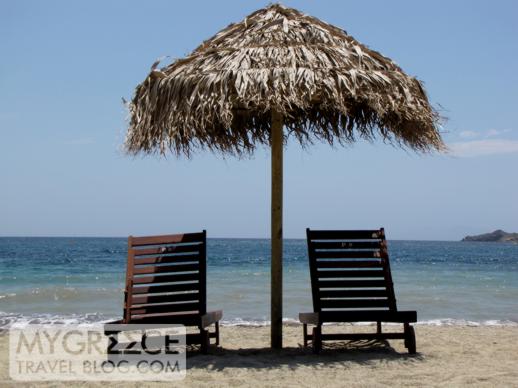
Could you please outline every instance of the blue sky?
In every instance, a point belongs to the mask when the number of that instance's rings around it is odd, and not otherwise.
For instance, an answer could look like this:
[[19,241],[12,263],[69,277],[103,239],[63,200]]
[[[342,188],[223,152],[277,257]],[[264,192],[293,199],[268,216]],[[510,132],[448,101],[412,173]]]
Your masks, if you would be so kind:
[[[118,236],[166,233],[207,229],[210,237],[269,237],[270,165],[268,149],[259,149],[252,158],[241,160],[202,153],[186,159],[125,156],[120,148],[124,138],[126,114],[120,97],[131,98],[135,86],[146,76],[152,63],[160,56],[182,57],[223,27],[268,4],[263,1],[151,1],[2,1],[0,10],[0,236]],[[285,237],[303,237],[305,228],[386,228],[389,239],[460,239],[463,235],[501,229],[518,232],[518,129],[516,115],[518,104],[518,3],[514,1],[361,1],[284,1],[289,5],[345,29],[352,36],[395,60],[405,71],[424,81],[432,102],[449,118],[443,136],[453,151],[451,155],[418,155],[380,143],[360,142],[349,148],[331,148],[320,143],[304,151],[295,143],[288,144],[285,156]]]

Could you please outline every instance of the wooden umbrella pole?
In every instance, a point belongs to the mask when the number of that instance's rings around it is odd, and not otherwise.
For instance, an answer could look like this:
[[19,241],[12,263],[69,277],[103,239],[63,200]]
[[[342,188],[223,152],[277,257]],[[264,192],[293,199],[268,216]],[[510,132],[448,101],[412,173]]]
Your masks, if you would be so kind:
[[283,248],[282,233],[283,186],[283,115],[275,111],[272,111],[271,118],[271,176],[272,180],[271,185],[271,288],[271,347],[274,349],[282,349],[282,344],[282,252]]

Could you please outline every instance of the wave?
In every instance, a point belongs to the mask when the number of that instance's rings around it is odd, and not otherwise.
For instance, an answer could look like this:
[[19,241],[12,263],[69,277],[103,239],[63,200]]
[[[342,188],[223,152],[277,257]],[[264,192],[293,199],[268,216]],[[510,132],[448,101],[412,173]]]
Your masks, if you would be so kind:
[[[481,326],[518,326],[518,322],[509,320],[485,320],[477,321],[461,319],[445,318],[440,319],[434,319],[419,321],[414,325],[427,326],[470,326],[474,327]],[[253,327],[270,326],[270,320],[245,320],[241,318],[235,318],[228,320],[222,320],[221,323],[224,326],[238,326]],[[299,320],[292,318],[283,318],[283,324],[287,326],[300,326],[302,325]],[[371,322],[354,322],[350,323],[337,323],[339,325],[366,326],[375,325]],[[384,323],[384,325],[394,326],[401,325],[397,323]],[[327,323],[323,325],[337,325],[336,323]]]
[[21,304],[53,301],[72,302],[90,301],[93,299],[113,298],[123,296],[123,288],[91,287],[79,287],[65,286],[63,287],[38,287],[30,289],[25,289],[14,292],[9,292],[4,294],[0,294],[0,303],[16,303]]
[[70,325],[87,324],[94,324],[105,323],[116,319],[120,319],[120,317],[110,317],[98,313],[76,314],[67,314],[63,315],[55,314],[42,314],[38,313],[30,314],[26,314],[3,312],[0,311],[0,333],[3,331],[8,329],[14,325],[18,327],[30,324]]
[[485,320],[477,321],[462,319],[443,318],[441,319],[433,319],[416,322],[417,325],[438,326],[471,326],[475,327],[480,326],[518,326],[518,322],[509,320]]

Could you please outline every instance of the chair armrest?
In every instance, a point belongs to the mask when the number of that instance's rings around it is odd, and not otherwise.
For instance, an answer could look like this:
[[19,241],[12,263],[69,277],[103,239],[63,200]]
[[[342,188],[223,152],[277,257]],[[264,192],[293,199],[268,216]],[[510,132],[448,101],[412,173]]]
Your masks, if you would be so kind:
[[111,330],[107,330],[106,325],[121,325],[123,322],[123,320],[115,320],[117,321],[112,321],[106,322],[103,324],[104,334],[107,335],[109,335],[106,333],[111,332],[109,333],[113,332]]
[[217,322],[221,319],[223,314],[222,310],[215,310],[217,311],[212,311],[208,312],[201,317],[201,324],[202,328],[204,328],[212,324]]
[[304,324],[311,324],[316,325],[320,324],[320,314],[317,312],[309,312],[307,313],[299,313],[299,320]]

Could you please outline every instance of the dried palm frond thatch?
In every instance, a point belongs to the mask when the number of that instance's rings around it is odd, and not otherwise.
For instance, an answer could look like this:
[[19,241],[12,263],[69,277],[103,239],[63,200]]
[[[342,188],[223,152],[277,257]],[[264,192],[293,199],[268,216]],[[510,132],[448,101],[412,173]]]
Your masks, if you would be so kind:
[[135,96],[129,106],[131,117],[125,145],[129,153],[146,152],[166,152],[169,148],[175,153],[189,155],[194,149],[204,147],[212,150],[238,154],[252,151],[257,144],[270,144],[271,112],[275,111],[283,115],[285,128],[303,144],[319,138],[332,144],[353,142],[356,137],[372,139],[379,133],[384,140],[422,151],[444,148],[438,129],[439,116],[431,106],[420,82],[402,71],[394,62],[358,42],[344,31],[293,9],[274,4],[251,14],[239,23],[230,25],[202,44],[188,56],[159,70],[156,62],[147,78],[136,88]]

